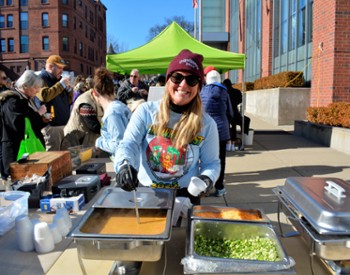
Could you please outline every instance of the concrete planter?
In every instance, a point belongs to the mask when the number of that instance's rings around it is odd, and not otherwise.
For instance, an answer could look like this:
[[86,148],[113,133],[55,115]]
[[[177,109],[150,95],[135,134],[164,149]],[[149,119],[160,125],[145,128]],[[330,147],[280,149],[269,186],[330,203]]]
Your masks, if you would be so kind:
[[350,155],[350,149],[349,145],[350,139],[350,129],[346,128],[328,126],[324,125],[317,124],[306,121],[298,121],[298,120],[294,122],[294,134],[311,140],[315,142],[334,149]]
[[245,109],[246,113],[251,114],[256,117],[271,124],[276,126],[285,125],[293,125],[295,120],[306,120],[306,111],[310,104],[310,88],[275,88],[271,89],[248,91],[245,94]]

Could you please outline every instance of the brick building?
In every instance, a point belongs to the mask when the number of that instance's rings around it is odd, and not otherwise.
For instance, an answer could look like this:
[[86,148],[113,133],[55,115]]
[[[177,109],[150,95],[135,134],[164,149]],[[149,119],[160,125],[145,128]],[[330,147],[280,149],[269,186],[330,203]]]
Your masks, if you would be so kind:
[[350,102],[350,16],[350,1],[346,0],[325,1],[321,0],[250,0],[242,1],[238,0],[200,0],[201,33],[202,41],[208,45],[238,53],[245,53],[247,58],[244,74],[240,71],[231,71],[229,76],[233,82],[239,82],[243,80],[252,82],[262,77],[276,74],[283,71],[303,71],[307,86],[311,87],[310,100],[311,106],[325,106],[332,102]]
[[0,0],[0,68],[6,71],[7,75],[14,79],[21,75],[25,69],[29,69],[38,71],[44,68],[47,57],[53,54],[57,54],[66,60],[68,64],[65,70],[72,71],[76,74],[82,74],[86,76],[93,74],[95,68],[105,64],[106,48],[106,7],[98,0]]

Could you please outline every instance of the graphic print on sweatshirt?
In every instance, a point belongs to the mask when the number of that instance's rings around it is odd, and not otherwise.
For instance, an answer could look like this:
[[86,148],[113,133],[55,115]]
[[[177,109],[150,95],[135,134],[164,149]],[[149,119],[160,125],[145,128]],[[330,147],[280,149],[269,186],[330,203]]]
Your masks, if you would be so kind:
[[[173,146],[171,138],[173,131],[172,129],[168,129],[162,136],[153,136],[149,142],[146,152],[147,161],[150,168],[155,177],[160,180],[167,180],[165,181],[175,180],[185,175],[190,168],[193,162],[194,157],[193,150],[192,146],[198,146],[204,138],[200,137],[196,137],[193,142],[189,145],[184,146],[179,150]],[[153,133],[152,128],[148,135],[152,135]]]

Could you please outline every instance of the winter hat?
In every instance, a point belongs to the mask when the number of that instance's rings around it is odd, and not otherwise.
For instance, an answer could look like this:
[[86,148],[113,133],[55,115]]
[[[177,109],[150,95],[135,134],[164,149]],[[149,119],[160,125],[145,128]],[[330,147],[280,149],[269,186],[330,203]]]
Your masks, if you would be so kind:
[[202,61],[203,63],[203,56],[199,54],[191,52],[190,50],[186,49],[184,49],[175,57],[174,58],[169,65],[166,76],[166,80],[168,80],[171,74],[176,71],[185,71],[197,76],[202,80],[202,84],[204,81],[204,75]]
[[204,75],[206,76],[210,71],[215,70],[216,72],[216,68],[213,66],[207,66],[204,70]]
[[215,70],[211,70],[210,73],[209,71],[206,77],[206,84],[212,84],[214,82],[221,83],[221,77],[219,73]]
[[46,64],[54,64],[60,67],[65,67],[67,65],[64,59],[58,55],[51,55],[51,57],[50,55],[46,61]]

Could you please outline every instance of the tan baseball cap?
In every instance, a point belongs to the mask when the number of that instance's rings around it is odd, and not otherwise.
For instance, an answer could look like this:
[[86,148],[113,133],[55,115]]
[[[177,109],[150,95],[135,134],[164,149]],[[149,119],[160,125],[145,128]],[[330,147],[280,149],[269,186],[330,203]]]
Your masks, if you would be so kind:
[[51,57],[50,55],[46,61],[46,63],[49,63],[54,64],[61,67],[65,67],[67,65],[63,58],[58,55],[51,55]]

